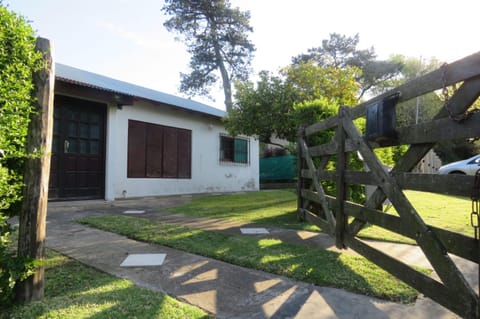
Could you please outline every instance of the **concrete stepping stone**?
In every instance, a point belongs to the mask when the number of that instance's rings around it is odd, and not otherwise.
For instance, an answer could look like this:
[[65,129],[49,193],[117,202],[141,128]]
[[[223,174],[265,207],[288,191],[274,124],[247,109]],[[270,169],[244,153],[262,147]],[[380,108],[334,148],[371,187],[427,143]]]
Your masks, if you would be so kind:
[[120,266],[123,267],[131,267],[152,266],[158,266],[162,265],[165,259],[166,255],[167,254],[161,253],[156,253],[154,254],[131,254],[122,262]]
[[269,231],[265,228],[240,228],[241,233],[244,234],[269,234]]
[[122,213],[126,214],[144,214],[145,212],[145,210],[127,210]]

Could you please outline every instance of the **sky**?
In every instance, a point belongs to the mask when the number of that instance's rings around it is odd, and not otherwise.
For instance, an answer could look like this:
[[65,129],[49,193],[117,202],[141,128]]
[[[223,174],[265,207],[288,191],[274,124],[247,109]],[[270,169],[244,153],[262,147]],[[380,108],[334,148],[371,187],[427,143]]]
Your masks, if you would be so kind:
[[[352,36],[358,33],[360,37],[359,49],[374,47],[379,59],[386,59],[394,53],[427,60],[433,57],[448,63],[480,51],[480,43],[478,33],[478,18],[480,14],[480,0],[434,1],[410,0],[397,1],[379,0],[337,0],[333,1],[315,0],[231,0],[232,6],[251,12],[250,24],[254,28],[250,38],[256,47],[252,66],[253,70],[252,79],[262,70],[277,71],[290,63],[292,57],[306,52],[310,48],[320,46],[323,39],[327,39],[332,32]],[[187,97],[178,91],[180,82],[180,72],[188,73],[189,56],[183,43],[175,40],[176,35],[167,31],[162,25],[167,19],[161,11],[164,1],[144,0],[3,0],[4,5],[25,17],[36,31],[37,35],[52,40],[54,47],[54,61],[167,93]],[[220,109],[225,110],[219,85],[212,92],[215,101],[200,97],[191,98]]]

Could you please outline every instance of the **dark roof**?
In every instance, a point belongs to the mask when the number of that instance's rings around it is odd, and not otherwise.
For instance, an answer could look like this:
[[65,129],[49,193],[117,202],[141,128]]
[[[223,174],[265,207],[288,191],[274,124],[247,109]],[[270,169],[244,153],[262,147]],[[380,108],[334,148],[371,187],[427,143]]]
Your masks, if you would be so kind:
[[166,104],[183,109],[215,116],[220,118],[225,116],[226,112],[207,105],[202,103],[157,91],[136,85],[111,78],[58,63],[56,63],[55,68],[56,78],[59,80],[79,85],[126,95]]

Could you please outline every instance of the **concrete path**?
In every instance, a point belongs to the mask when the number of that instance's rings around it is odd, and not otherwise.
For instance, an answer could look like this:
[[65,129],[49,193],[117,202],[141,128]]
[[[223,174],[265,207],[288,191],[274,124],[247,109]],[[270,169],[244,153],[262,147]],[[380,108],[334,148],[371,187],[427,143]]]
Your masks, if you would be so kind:
[[[402,305],[344,291],[340,289],[321,287],[296,281],[283,277],[241,267],[157,245],[153,245],[131,240],[119,235],[94,229],[75,223],[74,220],[86,216],[110,214],[121,214],[126,210],[146,210],[145,214],[134,215],[135,217],[153,219],[202,229],[240,234],[239,228],[245,226],[237,223],[185,217],[168,213],[168,208],[189,201],[189,197],[164,197],[139,200],[127,200],[110,203],[99,201],[56,203],[49,203],[47,234],[47,246],[89,265],[122,278],[126,278],[143,287],[164,292],[170,295],[206,310],[218,318],[412,318],[457,318],[454,314],[421,295],[415,305]],[[269,228],[270,236],[289,242],[311,245],[319,245],[327,249],[335,249],[331,238],[327,235],[308,232]],[[375,243],[379,249],[401,257],[409,263],[430,267],[427,261],[418,253],[417,248],[409,245],[395,245],[383,243]],[[163,266],[138,267],[120,267],[121,262],[129,255],[135,253],[167,253]],[[477,280],[477,265],[458,259],[459,267],[466,272],[472,281]]]

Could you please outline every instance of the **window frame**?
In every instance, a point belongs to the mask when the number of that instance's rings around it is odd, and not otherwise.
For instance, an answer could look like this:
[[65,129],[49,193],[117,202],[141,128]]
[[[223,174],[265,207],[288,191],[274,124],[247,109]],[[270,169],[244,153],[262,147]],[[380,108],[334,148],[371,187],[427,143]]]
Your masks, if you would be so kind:
[[150,178],[173,179],[192,179],[192,131],[187,129],[172,127],[130,119],[128,120],[127,163],[127,178]]
[[[250,139],[245,137],[232,137],[226,134],[220,133],[219,138],[219,163],[223,165],[229,165],[250,166]],[[229,143],[228,148],[225,147],[228,141]],[[244,142],[244,146],[239,146],[243,144]],[[243,150],[238,148],[245,148]],[[227,150],[228,154],[225,153]]]

